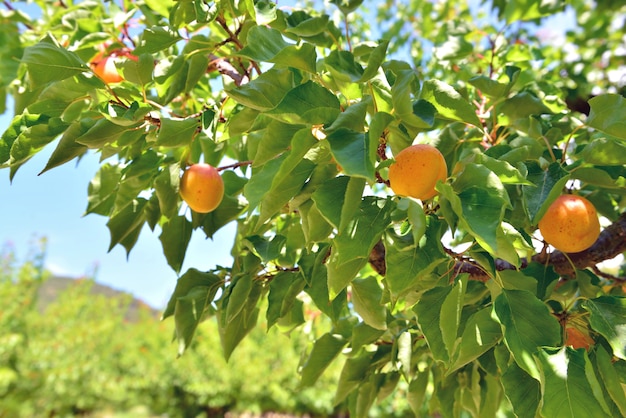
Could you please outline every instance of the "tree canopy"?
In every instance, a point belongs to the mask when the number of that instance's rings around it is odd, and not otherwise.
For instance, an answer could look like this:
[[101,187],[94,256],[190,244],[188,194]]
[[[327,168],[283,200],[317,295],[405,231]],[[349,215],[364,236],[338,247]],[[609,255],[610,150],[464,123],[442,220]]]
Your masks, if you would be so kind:
[[[334,360],[343,364],[334,402],[345,403],[354,417],[366,416],[372,404],[396,391],[404,391],[413,412],[488,417],[506,409],[518,416],[609,417],[626,415],[626,285],[623,266],[607,272],[598,265],[626,251],[626,59],[624,2],[572,0],[568,2],[525,0],[482,2],[383,1],[337,0],[286,6],[269,0],[87,1],[35,1],[28,5],[4,2],[0,28],[0,108],[6,112],[6,96],[13,97],[15,117],[0,139],[0,164],[12,179],[32,156],[47,146],[55,147],[42,173],[91,153],[98,153],[102,165],[89,184],[86,213],[107,217],[111,248],[120,245],[130,253],[145,225],[159,233],[165,259],[180,278],[162,317],[173,317],[180,354],[189,347],[198,326],[210,316],[216,319],[224,357],[237,356],[236,346],[258,325],[288,333],[310,332],[313,339],[298,370],[302,388],[312,385]],[[603,231],[590,248],[574,253],[561,252],[544,242],[536,228],[549,206],[563,193],[587,198],[602,218]],[[393,194],[388,173],[397,153],[416,143],[434,145],[446,160],[445,181],[436,182],[434,197],[423,200]],[[182,170],[200,161],[218,168],[225,191],[219,207],[205,214],[192,211],[179,195]],[[229,222],[238,225],[232,245],[232,266],[217,265],[211,271],[181,270],[192,233],[212,236]],[[110,59],[114,78],[101,71]]]

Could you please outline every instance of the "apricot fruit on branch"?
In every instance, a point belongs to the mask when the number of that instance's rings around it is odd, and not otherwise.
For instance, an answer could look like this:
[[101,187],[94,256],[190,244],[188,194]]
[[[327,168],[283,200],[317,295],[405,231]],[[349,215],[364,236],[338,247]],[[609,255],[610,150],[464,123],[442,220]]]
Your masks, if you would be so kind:
[[99,57],[95,59],[91,62],[91,66],[94,73],[106,83],[117,83],[123,81],[123,77],[119,73],[115,64],[114,60],[110,55],[105,57]]
[[181,178],[180,185],[180,195],[192,210],[199,213],[207,213],[216,209],[222,201],[224,193],[224,185],[223,180],[216,168],[208,164],[200,163],[192,165],[186,169]]
[[600,224],[596,210],[592,203],[583,197],[575,195],[561,195],[551,204],[544,215],[539,222],[539,229],[545,241],[560,251],[567,253],[574,253],[583,251],[591,247],[600,235]]
[[395,156],[395,162],[390,165],[388,174],[390,185],[395,194],[424,200],[434,197],[437,193],[435,186],[438,180],[445,181],[447,177],[447,165],[443,156],[439,150],[433,146],[426,144],[415,144],[404,149]]

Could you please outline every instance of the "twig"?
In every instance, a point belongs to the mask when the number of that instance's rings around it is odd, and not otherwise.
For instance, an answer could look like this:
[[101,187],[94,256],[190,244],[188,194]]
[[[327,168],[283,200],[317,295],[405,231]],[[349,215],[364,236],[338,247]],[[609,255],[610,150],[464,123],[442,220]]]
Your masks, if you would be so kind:
[[228,169],[236,168],[253,164],[253,161],[249,160],[245,161],[242,161],[232,164],[224,166],[218,167],[217,169],[218,171],[222,171]]

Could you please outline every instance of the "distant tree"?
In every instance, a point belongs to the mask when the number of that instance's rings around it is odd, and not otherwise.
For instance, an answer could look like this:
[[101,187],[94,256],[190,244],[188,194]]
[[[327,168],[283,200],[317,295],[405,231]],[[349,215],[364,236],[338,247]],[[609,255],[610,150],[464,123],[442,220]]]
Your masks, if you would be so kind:
[[[502,408],[520,416],[612,417],[626,414],[626,289],[623,269],[606,272],[598,264],[626,251],[626,118],[623,2],[496,0],[490,3],[451,1],[369,2],[346,0],[289,7],[265,0],[56,2],[37,1],[28,4],[4,2],[0,39],[2,94],[14,97],[15,118],[0,140],[0,163],[13,179],[21,165],[50,142],[56,147],[42,173],[94,151],[103,162],[89,186],[87,212],[107,217],[112,248],[120,244],[130,253],[144,225],[159,231],[166,261],[180,276],[163,317],[173,316],[181,353],[189,345],[199,323],[211,315],[217,319],[222,349],[226,359],[263,316],[267,325],[293,333],[311,330],[316,337],[299,370],[302,388],[312,385],[337,357],[346,357],[334,401],[347,403],[353,416],[366,416],[372,403],[406,384],[407,400],[414,412],[490,417]],[[237,223],[232,266],[217,266],[212,271],[180,270],[193,232],[211,236],[231,221]],[[562,239],[552,242],[559,250],[542,241],[537,224],[561,194],[575,194],[590,201],[591,211],[568,205],[554,219],[565,221]],[[403,165],[394,157],[417,142],[434,146],[446,161],[421,169],[423,158]],[[217,168],[222,182],[207,174],[215,188],[206,188],[198,177],[179,183],[184,169],[201,161]],[[407,184],[424,184],[428,193],[418,195],[389,183],[392,163]],[[574,25],[566,34],[536,26],[554,15]],[[606,220],[602,231],[571,220],[570,212]],[[560,244],[588,240],[594,244],[575,253]],[[191,200],[223,193],[218,206]],[[330,327],[314,321],[319,314],[330,319]]]

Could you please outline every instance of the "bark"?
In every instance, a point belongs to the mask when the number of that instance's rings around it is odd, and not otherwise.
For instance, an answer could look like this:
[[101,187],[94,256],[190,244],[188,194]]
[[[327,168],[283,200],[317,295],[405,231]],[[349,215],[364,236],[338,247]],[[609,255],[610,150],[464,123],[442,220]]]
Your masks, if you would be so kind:
[[[603,261],[611,259],[626,251],[626,211],[612,224],[602,231],[597,241],[589,249],[576,253],[565,253],[558,251],[547,253],[540,253],[533,256],[530,261],[552,266],[555,271],[562,277],[575,276],[576,269],[583,269],[593,267]],[[473,260],[465,259],[456,262],[454,270],[457,274],[468,273],[473,280],[487,281],[492,277]],[[384,262],[385,248],[380,241],[374,248],[370,256],[370,264],[380,275],[385,275],[386,267]],[[495,263],[497,271],[516,269],[513,265],[501,259],[497,259]],[[522,259],[520,270],[528,267],[529,259]]]

